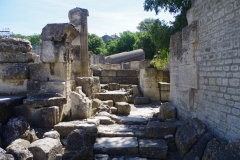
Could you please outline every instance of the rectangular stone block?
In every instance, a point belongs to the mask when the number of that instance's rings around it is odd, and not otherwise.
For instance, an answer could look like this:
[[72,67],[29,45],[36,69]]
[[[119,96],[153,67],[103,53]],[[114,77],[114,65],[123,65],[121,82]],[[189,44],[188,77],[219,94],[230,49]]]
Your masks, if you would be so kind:
[[179,87],[177,90],[177,106],[178,106],[183,109],[187,111],[191,111],[190,110],[193,105],[193,97],[194,95],[192,89],[187,87]]
[[0,62],[9,63],[19,63],[34,62],[33,58],[33,54],[35,54],[30,52],[25,53],[21,52],[1,52],[0,50]]
[[179,81],[181,86],[197,89],[198,89],[198,65],[196,64],[190,64],[192,65],[187,65],[179,66]]
[[141,69],[140,68],[140,62],[142,61],[131,61],[130,64],[130,69],[137,70]]
[[111,69],[114,70],[120,70],[121,68],[121,64],[111,64]]
[[101,72],[101,76],[104,77],[116,77],[116,70],[102,70]]
[[150,98],[152,102],[155,102],[160,101],[160,92],[159,88],[146,88],[141,92],[143,92],[143,96],[146,97]]
[[23,99],[26,97],[20,96],[0,96],[0,123],[3,125],[8,122],[8,121],[13,115],[13,107],[19,105],[23,103]]
[[59,45],[55,45],[54,41],[42,41],[41,46],[41,53],[40,58],[42,62],[52,63],[61,62],[65,62],[66,60],[65,55],[68,51],[67,50],[64,46]]
[[117,70],[116,72],[116,76],[119,77],[139,77],[138,72],[137,70]]
[[29,76],[28,63],[0,63],[0,79],[28,79]]
[[76,80],[77,86],[82,86],[83,93],[85,93],[87,97],[92,97],[93,92],[94,93],[96,93],[100,92],[100,82],[98,77],[78,77],[74,80]]
[[32,63],[30,65],[29,63],[30,77],[31,80],[42,81],[66,81],[67,79],[67,72],[71,72],[67,70],[67,64],[65,63]]
[[51,106],[53,107],[48,107],[42,108],[41,113],[41,119],[42,127],[46,128],[50,128],[55,127],[53,126],[59,123],[59,107],[57,106]]
[[27,92],[27,84],[28,80],[26,79],[20,79],[20,80],[18,79],[14,80],[10,79],[4,80],[6,79],[0,79],[0,95],[22,95],[26,96]]
[[41,81],[37,81],[29,80],[27,84],[27,95],[28,97],[31,96],[39,94],[50,93],[58,93],[63,95],[64,97],[66,93],[65,92],[65,82],[51,82],[49,81],[45,82]]
[[166,91],[160,91],[160,101],[163,102],[169,102],[170,100],[170,90]]
[[162,82],[157,83],[159,84],[160,91],[170,91],[170,83]]
[[104,76],[106,77],[100,77],[100,83],[103,84],[107,84],[111,82],[111,80],[110,82],[111,77]]

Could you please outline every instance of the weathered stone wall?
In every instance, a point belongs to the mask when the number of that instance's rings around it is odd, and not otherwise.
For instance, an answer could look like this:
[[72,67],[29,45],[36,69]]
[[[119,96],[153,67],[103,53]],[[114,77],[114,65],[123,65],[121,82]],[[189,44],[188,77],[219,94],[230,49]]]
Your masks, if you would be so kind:
[[240,1],[234,0],[192,0],[192,7],[188,12],[187,16],[189,25],[180,32],[172,36],[170,44],[171,56],[171,87],[170,100],[174,105],[178,107],[179,116],[186,119],[192,117],[196,117],[200,119],[210,127],[208,128],[217,135],[230,139],[239,138],[240,132],[240,128],[239,124],[240,120],[240,79],[239,68],[240,61],[239,57],[240,53],[239,45],[240,35],[240,21],[239,17],[240,11]]

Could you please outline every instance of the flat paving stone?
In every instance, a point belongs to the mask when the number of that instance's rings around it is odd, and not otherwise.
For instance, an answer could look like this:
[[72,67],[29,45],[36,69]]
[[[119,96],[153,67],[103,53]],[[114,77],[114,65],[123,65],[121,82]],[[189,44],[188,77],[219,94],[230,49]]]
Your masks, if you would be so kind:
[[86,132],[90,134],[90,136],[97,136],[97,126],[94,124],[89,124],[83,121],[71,121],[67,122],[61,122],[54,126],[54,130],[55,130],[59,132],[61,137],[67,137],[73,130],[78,129],[82,129],[86,131]]
[[96,142],[94,145],[94,149],[93,149],[95,154],[100,154],[117,155],[134,155],[138,154],[138,142],[136,137],[105,137],[101,138],[97,138],[96,141]]
[[140,154],[142,157],[151,158],[163,159],[164,158],[167,156],[168,147],[165,141],[161,139],[155,140],[157,139],[140,139],[139,142],[139,150]]
[[115,122],[110,118],[106,116],[96,116],[93,118],[98,119],[100,120],[100,124],[107,124],[105,125],[110,124],[114,124]]

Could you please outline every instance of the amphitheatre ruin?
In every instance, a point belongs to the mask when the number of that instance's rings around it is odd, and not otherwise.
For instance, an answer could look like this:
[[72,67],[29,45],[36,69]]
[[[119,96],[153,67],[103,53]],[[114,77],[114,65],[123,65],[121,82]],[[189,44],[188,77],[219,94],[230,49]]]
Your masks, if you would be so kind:
[[92,55],[88,54],[88,10],[76,7],[68,12],[69,23],[50,23],[43,27],[41,35],[41,49],[40,54],[33,53],[31,44],[28,40],[6,37],[0,39],[0,160],[7,160],[146,160],[153,160],[157,159],[168,160],[235,160],[240,159],[240,65],[240,18],[240,0],[192,0],[192,7],[187,13],[188,26],[181,31],[171,36],[170,45],[170,54],[171,58],[168,67],[158,69],[150,64],[150,60],[146,60],[142,49],[117,54],[110,56]]

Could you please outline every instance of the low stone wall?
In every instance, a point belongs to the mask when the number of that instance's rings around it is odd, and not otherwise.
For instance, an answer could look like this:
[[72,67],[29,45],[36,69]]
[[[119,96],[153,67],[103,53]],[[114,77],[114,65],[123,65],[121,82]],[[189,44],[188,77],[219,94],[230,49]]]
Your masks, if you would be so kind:
[[139,72],[136,70],[102,70],[98,72],[98,75],[96,75],[96,72],[94,76],[99,76],[100,78],[100,83],[103,84],[111,83],[128,84],[139,84]]

